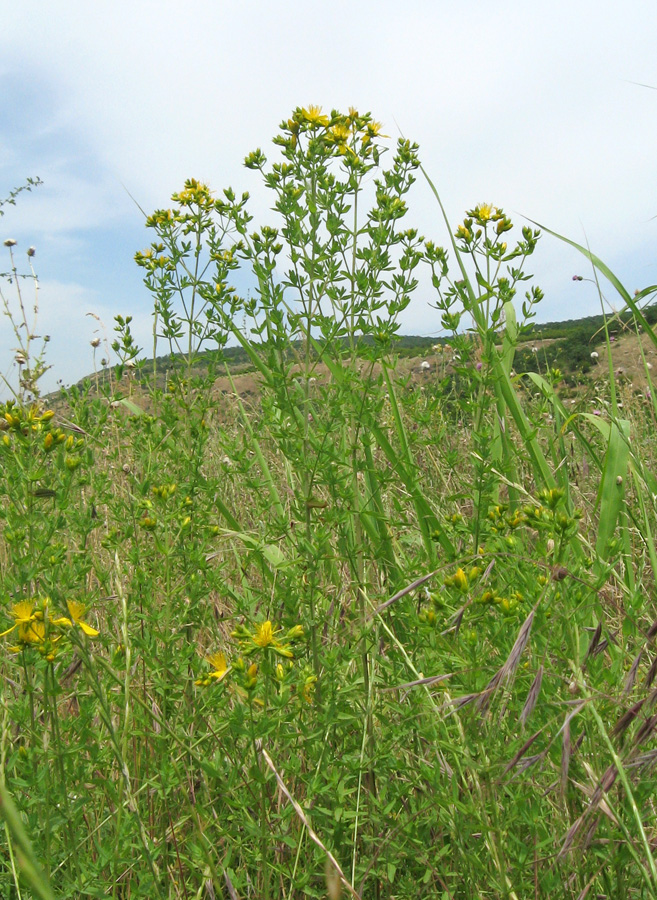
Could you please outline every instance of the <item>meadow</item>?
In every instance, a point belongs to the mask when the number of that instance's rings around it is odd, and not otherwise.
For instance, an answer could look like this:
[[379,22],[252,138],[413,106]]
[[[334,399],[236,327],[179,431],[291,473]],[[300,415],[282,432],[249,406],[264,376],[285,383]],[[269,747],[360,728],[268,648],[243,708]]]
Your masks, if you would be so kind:
[[[0,734],[0,898],[258,898],[492,898],[649,898],[657,896],[655,781],[657,611],[655,602],[657,470],[654,436],[657,407],[648,358],[657,347],[650,302],[655,287],[631,295],[591,252],[580,247],[591,277],[611,286],[623,315],[601,315],[595,378],[576,396],[548,352],[525,352],[542,292],[531,280],[531,256],[540,252],[540,229],[513,223],[500,207],[481,202],[451,225],[414,144],[401,138],[391,149],[372,116],[298,107],[275,136],[273,163],[258,149],[244,160],[271,191],[272,225],[252,222],[248,198],[192,180],[146,220],[151,245],[135,254],[153,301],[153,345],[146,353],[135,343],[129,314],[117,315],[112,338],[92,342],[100,361],[95,375],[55,397],[41,394],[48,347],[35,336],[36,274],[10,239],[2,299],[18,345],[0,416],[0,575],[2,704]],[[399,315],[425,289],[441,339],[424,357],[429,369],[412,378],[399,353]],[[412,227],[413,184],[424,179],[436,196],[436,231],[449,235],[444,248]],[[614,369],[611,344],[620,324],[634,345],[645,386],[635,391]],[[257,389],[247,394],[236,388],[235,345]],[[242,297],[231,284],[238,268],[251,273],[255,290]]]

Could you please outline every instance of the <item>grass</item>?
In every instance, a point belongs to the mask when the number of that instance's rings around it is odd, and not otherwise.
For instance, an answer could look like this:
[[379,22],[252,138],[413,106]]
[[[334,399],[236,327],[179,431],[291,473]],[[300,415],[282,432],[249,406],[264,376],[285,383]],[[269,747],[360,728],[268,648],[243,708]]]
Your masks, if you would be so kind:
[[[245,162],[270,188],[279,227],[251,224],[247,200],[228,189],[218,199],[193,179],[147,221],[154,241],[136,256],[155,301],[154,353],[135,390],[132,364],[139,356],[128,317],[118,320],[114,349],[123,368],[77,386],[54,405],[41,398],[28,352],[1,416],[0,573],[4,614],[0,810],[3,820],[0,896],[152,898],[394,898],[654,897],[657,892],[655,812],[655,505],[654,400],[635,395],[617,375],[607,341],[608,377],[594,385],[600,414],[561,395],[569,389],[551,363],[520,377],[517,349],[529,332],[541,290],[527,285],[526,265],[539,244],[539,231],[526,226],[512,243],[513,224],[501,209],[483,203],[468,212],[445,250],[408,227],[410,189],[421,171],[416,147],[402,139],[386,161],[379,125],[369,116],[297,108],[274,140],[281,155],[273,165],[257,150]],[[449,348],[427,377],[411,378],[397,338],[399,319],[425,269]],[[257,389],[241,395],[223,348],[232,337]],[[250,269],[259,288],[252,299],[236,296],[229,278],[237,265]],[[654,336],[641,304],[623,291],[638,342]],[[21,335],[20,304],[10,303],[18,269],[10,246],[13,279],[2,296]],[[599,275],[614,276],[589,254]]]

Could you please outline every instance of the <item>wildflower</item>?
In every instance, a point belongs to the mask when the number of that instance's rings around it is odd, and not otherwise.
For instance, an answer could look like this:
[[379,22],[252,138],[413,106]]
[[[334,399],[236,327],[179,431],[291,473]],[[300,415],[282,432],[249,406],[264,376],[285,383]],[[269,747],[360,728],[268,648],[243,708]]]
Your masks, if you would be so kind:
[[478,224],[482,225],[484,224],[493,218],[496,212],[495,208],[490,204],[485,203],[476,206],[474,210],[468,212],[467,215],[472,217],[476,220]]
[[307,108],[302,108],[301,113],[307,124],[311,126],[317,127],[319,126],[328,127],[329,123],[329,117],[321,114],[321,107],[312,105]]
[[343,143],[348,140],[350,133],[349,129],[343,123],[339,123],[330,128],[330,134],[336,143]]
[[0,634],[0,638],[18,629],[20,638],[22,632],[29,628],[37,619],[39,612],[35,612],[35,602],[25,600],[16,604],[9,610],[9,614],[13,617],[15,621],[13,626]]
[[24,635],[19,635],[19,642],[17,646],[10,647],[9,650],[15,653],[33,646],[38,650],[39,654],[45,658],[47,662],[54,662],[58,649],[58,644],[63,636],[60,635],[46,634],[46,624],[42,621],[35,621],[26,631]]
[[17,242],[15,239],[6,239],[4,242],[4,246],[11,248],[11,247],[16,246]]
[[212,667],[213,671],[210,671],[205,677],[197,679],[194,684],[198,685],[207,686],[211,684],[211,680],[222,681],[231,669],[227,665],[225,655],[221,652],[217,652],[208,657],[207,660]]
[[[10,652],[17,653],[29,647],[37,646],[41,651],[45,645],[46,637],[46,630],[44,621],[35,620],[27,624],[22,624],[18,625],[18,644],[9,648]],[[54,644],[56,641],[49,643]]]
[[367,124],[367,128],[370,136],[374,136],[389,137],[386,135],[381,135],[382,124],[376,121],[372,121]]
[[453,576],[448,576],[445,580],[446,586],[455,586],[460,591],[464,593],[467,591],[468,585],[468,578],[462,568],[459,568]]
[[256,645],[263,648],[271,645],[274,641],[274,634],[281,629],[274,629],[270,621],[266,621],[257,627],[255,634],[253,636],[253,640]]
[[317,678],[314,674],[306,676],[302,692],[302,696],[306,703],[312,705]]
[[282,629],[272,625],[271,621],[267,620],[257,626],[253,634],[241,626],[233,632],[233,636],[239,638],[244,654],[249,655],[259,650],[266,650],[270,648],[279,656],[290,659],[294,657],[293,652],[288,645],[303,636],[303,627],[298,625],[289,630],[283,638],[278,637]]
[[66,626],[71,627],[76,624],[82,630],[84,634],[90,637],[95,637],[99,635],[99,631],[87,624],[82,618],[86,612],[86,607],[82,603],[72,600],[67,600],[67,607],[71,618],[63,617],[53,620],[53,624],[60,626]]

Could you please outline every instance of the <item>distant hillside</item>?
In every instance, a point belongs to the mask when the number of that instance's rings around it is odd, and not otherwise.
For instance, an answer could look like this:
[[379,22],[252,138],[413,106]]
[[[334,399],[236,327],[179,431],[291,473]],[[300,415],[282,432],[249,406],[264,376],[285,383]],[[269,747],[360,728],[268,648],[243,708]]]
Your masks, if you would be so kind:
[[[544,370],[546,366],[557,367],[566,375],[585,375],[597,366],[596,348],[605,343],[605,318],[600,315],[562,321],[534,324],[520,333],[514,368],[520,372]],[[234,375],[246,375],[254,370],[246,352],[240,347],[227,347],[219,354],[210,352],[200,354],[193,371],[200,375],[210,366],[218,366],[217,375],[223,374],[226,363]],[[411,360],[429,355],[437,344],[447,345],[448,337],[406,335],[397,337],[395,352],[401,359]],[[636,336],[630,313],[623,313],[612,319],[607,318],[607,325],[612,342],[622,342],[625,336]],[[158,383],[164,384],[168,373],[181,362],[179,355],[165,355],[157,358]],[[102,385],[110,376],[110,371],[116,377],[120,377],[122,370],[119,365],[81,379],[78,386],[96,377]],[[136,375],[138,381],[150,379],[152,370],[150,361],[138,361]],[[657,325],[657,303],[643,308],[644,317],[651,326]],[[371,338],[362,338],[362,344],[371,344]],[[298,341],[292,348],[300,349],[301,345]]]

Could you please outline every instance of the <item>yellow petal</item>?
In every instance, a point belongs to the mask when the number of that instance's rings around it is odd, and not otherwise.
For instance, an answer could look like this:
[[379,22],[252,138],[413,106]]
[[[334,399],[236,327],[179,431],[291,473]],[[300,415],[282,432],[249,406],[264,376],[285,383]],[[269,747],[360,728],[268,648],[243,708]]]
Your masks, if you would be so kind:
[[77,622],[84,615],[86,611],[86,607],[81,603],[77,601],[71,600],[67,600],[67,606],[70,614],[73,620]]
[[27,622],[31,621],[33,617],[34,603],[30,601],[20,601],[11,608],[10,612],[17,622]]
[[42,643],[45,639],[45,626],[43,622],[37,621],[24,624],[19,624],[18,631],[19,639],[24,642],[29,643]]
[[207,657],[207,661],[218,671],[225,671],[227,667],[226,664],[226,659],[224,653],[218,652]]
[[77,623],[82,630],[87,636],[92,637],[98,636],[100,632],[79,619]]

